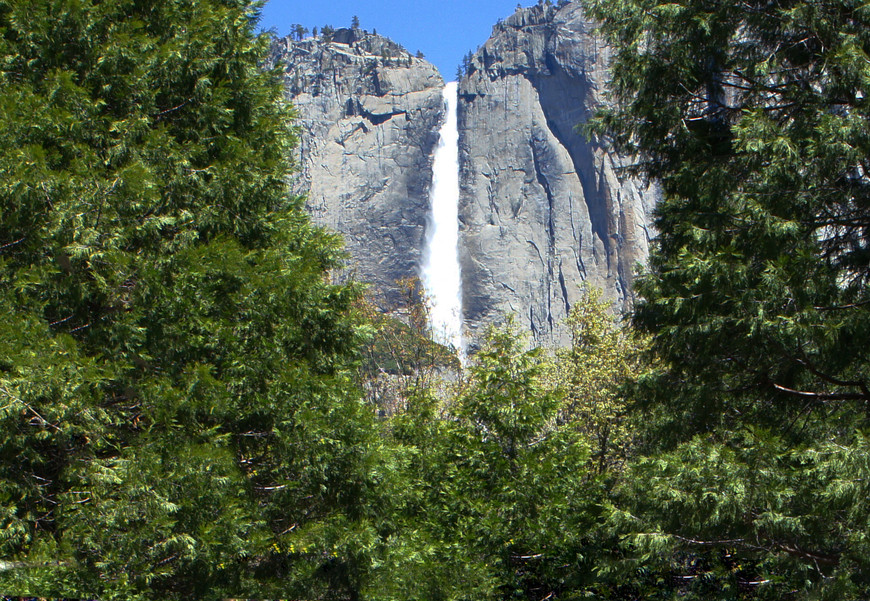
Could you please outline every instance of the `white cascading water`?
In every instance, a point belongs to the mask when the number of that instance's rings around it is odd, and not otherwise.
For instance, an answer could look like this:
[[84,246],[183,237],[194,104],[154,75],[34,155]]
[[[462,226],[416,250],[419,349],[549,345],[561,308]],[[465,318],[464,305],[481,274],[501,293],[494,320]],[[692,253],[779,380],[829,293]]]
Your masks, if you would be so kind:
[[430,324],[433,340],[452,347],[463,357],[462,326],[462,302],[460,269],[458,255],[458,230],[459,174],[458,151],[457,106],[458,83],[452,82],[446,84],[443,95],[446,106],[446,119],[440,130],[440,139],[434,155],[433,166],[433,180],[430,192],[431,214],[429,220],[422,272],[422,282],[429,304]]

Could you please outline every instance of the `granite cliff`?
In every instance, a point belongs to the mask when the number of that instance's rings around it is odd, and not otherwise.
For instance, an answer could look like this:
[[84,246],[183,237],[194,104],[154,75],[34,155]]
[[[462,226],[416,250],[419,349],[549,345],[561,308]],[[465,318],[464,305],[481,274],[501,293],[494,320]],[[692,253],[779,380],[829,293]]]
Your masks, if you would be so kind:
[[[655,191],[621,173],[626,160],[576,132],[575,126],[586,120],[603,101],[609,49],[595,35],[578,2],[561,2],[558,7],[543,3],[520,10],[494,26],[491,38],[474,54],[459,85],[460,259],[463,272],[464,326],[473,349],[483,327],[513,312],[539,343],[549,346],[568,342],[563,321],[586,281],[603,289],[620,307],[632,302],[631,284],[634,267],[647,259]],[[301,177],[293,184],[308,195],[308,204],[315,221],[343,233],[358,278],[371,282],[387,307],[397,299],[396,280],[418,275],[428,213],[433,153],[444,114],[441,92],[445,84],[435,68],[387,39],[358,29],[341,29],[328,40],[321,37],[296,41],[286,38],[274,43],[273,60],[283,65],[288,97],[299,112]]]
[[339,29],[331,35],[295,41],[288,37],[274,42],[270,59],[283,67],[288,99],[295,105],[302,136],[299,151],[300,174],[294,182],[295,191],[307,193],[307,205],[315,222],[342,233],[350,257],[349,266],[359,280],[370,282],[375,297],[382,306],[393,306],[399,301],[396,281],[418,275],[429,206],[428,193],[432,176],[432,156],[443,115],[441,91],[445,83],[433,65],[412,55],[389,39],[358,29]]
[[609,49],[595,35],[578,2],[568,2],[558,7],[542,4],[519,10],[493,28],[492,37],[476,52],[460,84],[461,246],[465,321],[472,339],[478,328],[507,312],[515,313],[540,344],[550,345],[568,342],[562,321],[581,292],[579,284],[585,281],[602,288],[608,296],[624,307],[632,301],[631,284],[635,264],[646,261],[655,191],[621,174],[625,161],[596,141],[591,142],[575,130],[604,100]]

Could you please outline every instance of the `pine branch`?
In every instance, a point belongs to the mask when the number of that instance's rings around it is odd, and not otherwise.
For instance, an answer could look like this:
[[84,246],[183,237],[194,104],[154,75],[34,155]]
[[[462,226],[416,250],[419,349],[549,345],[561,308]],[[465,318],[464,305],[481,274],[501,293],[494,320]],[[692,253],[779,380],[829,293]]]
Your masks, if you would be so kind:
[[839,554],[835,555],[824,555],[814,552],[806,551],[800,548],[796,545],[779,544],[775,547],[793,556],[825,565],[838,565],[840,560]]
[[0,251],[2,251],[8,248],[16,245],[22,243],[26,238],[27,237],[23,237],[19,239],[9,243],[0,246]]
[[828,307],[820,306],[814,306],[813,309],[820,311],[828,311],[845,310],[870,305],[870,300],[866,300],[864,301],[858,302],[845,305],[833,306]]
[[697,545],[706,546],[736,545],[742,545],[745,543],[745,539],[734,539],[712,540],[702,540],[687,538],[675,534],[671,534],[672,537],[684,542]]
[[180,104],[174,107],[164,110],[153,115],[153,117],[158,118],[162,116],[170,113],[179,110],[191,102],[189,98]]
[[794,396],[822,401],[857,400],[870,400],[870,398],[864,393],[848,393],[844,392],[838,393],[820,393],[808,391],[802,391],[791,389],[775,383],[773,383],[773,387],[778,390]]

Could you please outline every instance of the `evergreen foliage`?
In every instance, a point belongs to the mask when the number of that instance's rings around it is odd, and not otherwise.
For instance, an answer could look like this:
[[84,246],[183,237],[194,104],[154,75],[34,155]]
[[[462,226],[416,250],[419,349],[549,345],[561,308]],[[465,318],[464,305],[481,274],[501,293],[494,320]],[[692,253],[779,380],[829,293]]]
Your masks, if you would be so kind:
[[[290,29],[290,33],[291,37],[297,41],[301,41],[309,32],[308,28],[306,28],[300,24],[292,24]],[[314,35],[316,36],[316,32]],[[316,29],[315,27],[315,33]]]
[[[866,598],[869,592],[866,538],[868,509],[865,497],[854,495],[866,479],[867,384],[868,288],[868,155],[870,16],[866,3],[853,1],[731,2],[628,0],[590,0],[589,9],[615,47],[612,83],[615,107],[600,116],[594,131],[609,133],[621,149],[639,156],[639,171],[660,181],[665,195],[657,211],[658,241],[649,270],[640,280],[635,322],[654,335],[653,347],[668,368],[646,380],[638,397],[647,399],[648,457],[635,463],[624,481],[612,520],[635,560],[685,598]],[[671,598],[661,587],[650,598]]]
[[367,561],[364,550],[342,541],[352,533],[373,537],[367,523],[380,449],[370,412],[354,382],[356,347],[364,331],[353,310],[355,288],[330,284],[325,274],[341,257],[335,238],[309,225],[300,199],[286,197],[285,180],[293,138],[278,76],[260,68],[269,40],[253,35],[257,7],[244,0],[39,0],[0,0],[0,363],[0,557],[0,591],[32,595],[111,599],[281,597],[321,590],[323,595],[352,596]]
[[554,386],[541,350],[522,350],[526,342],[511,324],[491,331],[469,370],[468,377],[444,402],[423,388],[410,398],[408,411],[391,420],[392,437],[410,453],[408,467],[414,493],[405,514],[420,552],[416,565],[393,572],[403,577],[390,583],[408,599],[571,599],[593,579],[589,558],[596,543],[593,526],[599,514],[603,490],[597,477],[588,469],[589,447],[579,424],[561,419],[562,395]]
[[[261,69],[269,41],[254,35],[258,4],[243,0],[0,0],[0,591],[7,594],[106,599],[273,598],[405,600],[604,599],[866,599],[870,594],[870,443],[868,439],[868,296],[870,9],[858,1],[716,3],[697,0],[588,0],[614,47],[613,104],[591,127],[639,158],[636,171],[661,181],[657,249],[638,286],[637,333],[617,322],[597,292],[589,291],[570,311],[572,345],[550,357],[531,349],[511,324],[491,331],[469,369],[425,337],[425,308],[412,281],[404,321],[380,316],[361,300],[356,285],[331,283],[329,271],[343,259],[336,237],[310,225],[300,199],[285,194],[290,152],[296,143],[278,75]],[[470,52],[456,75],[474,70]]]

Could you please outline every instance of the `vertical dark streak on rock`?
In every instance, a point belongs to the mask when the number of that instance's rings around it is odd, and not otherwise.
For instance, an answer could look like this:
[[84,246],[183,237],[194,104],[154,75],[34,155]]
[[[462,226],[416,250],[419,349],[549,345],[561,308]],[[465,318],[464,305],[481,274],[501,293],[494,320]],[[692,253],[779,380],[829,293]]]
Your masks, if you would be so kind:
[[577,248],[573,249],[575,254],[575,259],[578,271],[582,278],[584,280],[588,278],[588,275],[586,267],[581,255],[580,250],[582,247],[582,235],[578,242]]
[[372,73],[372,82],[373,88],[375,95],[379,96],[383,96],[383,92],[380,79],[378,70],[374,69]]
[[[538,93],[541,106],[545,116],[548,129],[567,152],[571,159],[586,202],[593,233],[605,244],[605,253],[610,255],[610,242],[608,234],[608,208],[596,178],[595,160],[592,145],[587,142],[585,138],[574,130],[575,122],[565,123],[564,106],[584,107],[588,102],[588,94],[589,86],[587,82],[566,72],[548,53],[545,58],[548,74],[535,76],[531,81]],[[585,115],[577,115],[576,120],[580,121]]]
[[[545,192],[547,203],[547,223],[548,245],[548,256],[555,254],[555,238],[554,209],[554,197],[550,186],[546,176],[543,171],[539,155],[538,146],[541,143],[537,140],[533,140],[531,146],[536,179]],[[552,277],[552,267],[550,264],[549,271]]]
[[546,267],[547,263],[545,261],[541,252],[539,248],[535,242],[531,240],[527,240],[528,243],[531,244],[536,251],[543,267]]
[[529,318],[530,328],[533,338],[538,339],[539,331],[535,323],[534,314],[534,309],[530,304],[529,309]]
[[559,272],[558,277],[562,295],[563,300],[565,307],[565,315],[568,315],[570,312],[570,305],[567,287],[562,267],[562,264],[560,260],[559,267]]
[[554,267],[556,240],[554,218],[554,206],[555,200],[549,183],[542,167],[538,147],[543,142],[533,139],[531,143],[532,155],[536,178],[540,186],[544,189],[547,201],[547,259],[545,265],[547,272],[546,286],[547,290],[547,321],[551,331],[555,326],[552,312],[552,292],[551,287],[554,277]]

